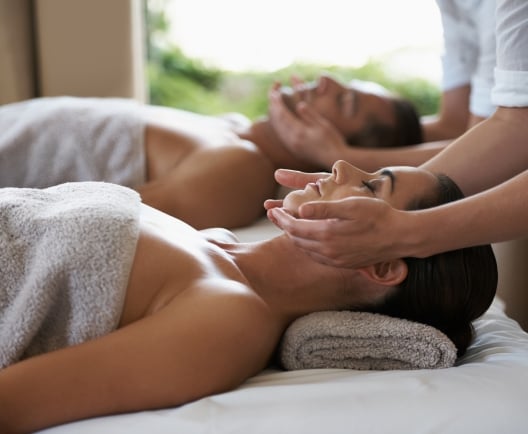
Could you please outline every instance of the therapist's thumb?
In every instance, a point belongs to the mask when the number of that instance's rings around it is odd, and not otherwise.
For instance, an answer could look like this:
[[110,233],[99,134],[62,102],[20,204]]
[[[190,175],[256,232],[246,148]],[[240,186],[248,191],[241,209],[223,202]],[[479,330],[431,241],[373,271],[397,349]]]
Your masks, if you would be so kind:
[[299,214],[301,218],[310,219],[336,219],[349,220],[356,219],[358,215],[361,215],[370,208],[374,207],[377,208],[379,204],[373,202],[379,202],[378,200],[369,198],[359,198],[355,197],[334,201],[329,201],[325,202],[321,201],[308,202],[302,205],[299,209]]
[[305,187],[307,183],[313,182],[317,182],[319,179],[327,177],[329,174],[324,172],[316,173],[307,173],[294,170],[284,169],[276,169],[274,176],[276,181],[283,186],[290,188],[296,188],[301,189]]
[[335,218],[337,217],[336,213],[339,214],[339,208],[335,202],[309,202],[302,205],[299,209],[299,217],[307,219],[324,219]]

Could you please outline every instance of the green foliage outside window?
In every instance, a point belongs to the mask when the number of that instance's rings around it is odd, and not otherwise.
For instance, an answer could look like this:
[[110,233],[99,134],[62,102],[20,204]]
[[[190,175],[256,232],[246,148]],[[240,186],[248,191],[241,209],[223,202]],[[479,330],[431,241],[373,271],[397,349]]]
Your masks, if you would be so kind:
[[436,85],[426,80],[413,78],[399,80],[387,74],[382,63],[373,60],[360,68],[349,68],[325,65],[303,64],[293,64],[285,68],[272,72],[260,72],[256,71],[240,72],[227,71],[207,65],[203,61],[186,56],[179,48],[168,42],[166,37],[170,23],[163,10],[163,1],[146,0],[148,73],[150,104],[170,106],[199,113],[214,115],[227,112],[239,112],[252,119],[266,114],[268,105],[267,92],[275,80],[288,85],[291,76],[296,75],[307,81],[315,79],[324,71],[339,79],[346,81],[353,79],[370,80],[380,84],[413,102],[421,116],[436,113],[438,109],[440,91]]

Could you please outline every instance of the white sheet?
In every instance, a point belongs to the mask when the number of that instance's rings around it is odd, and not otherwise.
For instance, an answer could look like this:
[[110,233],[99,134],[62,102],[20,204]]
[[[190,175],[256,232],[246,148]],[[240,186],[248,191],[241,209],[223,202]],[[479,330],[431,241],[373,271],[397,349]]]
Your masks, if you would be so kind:
[[[477,338],[455,368],[435,370],[401,371],[310,370],[287,372],[268,370],[253,378],[236,390],[207,398],[178,408],[99,418],[69,424],[42,431],[47,434],[141,434],[145,433],[166,434],[238,433],[245,434],[332,434],[349,433],[390,434],[472,434],[523,434],[528,432],[528,334],[503,312],[501,300],[496,299],[489,311],[475,323]],[[277,231],[269,224],[261,220],[252,230],[244,229],[238,232],[242,240],[258,239],[259,235],[270,236]]]

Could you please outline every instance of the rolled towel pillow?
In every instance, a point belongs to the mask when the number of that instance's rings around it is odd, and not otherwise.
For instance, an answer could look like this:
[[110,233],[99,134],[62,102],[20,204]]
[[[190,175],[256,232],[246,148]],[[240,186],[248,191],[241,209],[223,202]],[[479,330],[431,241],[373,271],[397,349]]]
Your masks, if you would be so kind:
[[457,356],[456,346],[447,336],[432,326],[379,314],[364,312],[342,311],[323,311],[306,315],[295,320],[287,329],[282,339],[279,349],[279,358],[283,367],[288,370],[320,368],[343,368],[359,370],[391,370],[447,368],[453,366]]

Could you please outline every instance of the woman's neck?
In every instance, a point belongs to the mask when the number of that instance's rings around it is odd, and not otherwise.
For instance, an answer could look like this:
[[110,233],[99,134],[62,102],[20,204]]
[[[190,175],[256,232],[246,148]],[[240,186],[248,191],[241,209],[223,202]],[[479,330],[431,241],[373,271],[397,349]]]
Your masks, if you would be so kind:
[[270,240],[254,243],[243,243],[222,245],[223,249],[231,256],[241,272],[247,280],[249,285],[270,307],[274,312],[282,316],[288,321],[314,311],[343,309],[359,302],[359,296],[354,289],[361,286],[362,277],[358,271],[351,269],[341,269],[320,264],[314,261],[307,255],[295,247],[285,235],[281,235]]
[[237,133],[241,138],[253,142],[267,157],[271,161],[275,168],[285,168],[306,171],[314,171],[319,169],[301,160],[288,151],[286,147],[275,131],[267,117],[264,117],[255,121],[244,131]]

